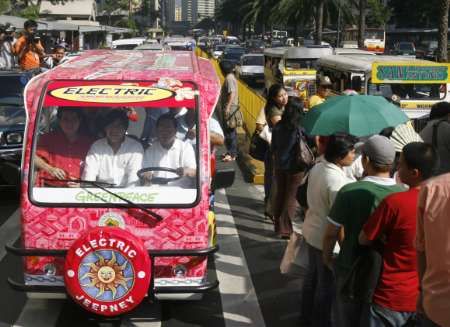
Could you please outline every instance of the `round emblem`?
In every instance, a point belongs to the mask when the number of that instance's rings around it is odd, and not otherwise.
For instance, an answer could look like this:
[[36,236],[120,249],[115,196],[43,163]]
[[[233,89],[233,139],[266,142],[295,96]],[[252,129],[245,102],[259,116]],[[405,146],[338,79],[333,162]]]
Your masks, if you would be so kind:
[[123,229],[125,228],[125,222],[123,217],[119,214],[115,212],[107,212],[101,216],[98,222],[98,226],[103,227],[119,227]]
[[147,251],[141,241],[133,235],[123,229],[115,227],[98,227],[91,230],[75,241],[66,256],[64,277],[67,291],[76,302],[87,310],[100,315],[109,316],[120,315],[133,309],[139,304],[149,291],[149,286],[151,275],[150,259]]

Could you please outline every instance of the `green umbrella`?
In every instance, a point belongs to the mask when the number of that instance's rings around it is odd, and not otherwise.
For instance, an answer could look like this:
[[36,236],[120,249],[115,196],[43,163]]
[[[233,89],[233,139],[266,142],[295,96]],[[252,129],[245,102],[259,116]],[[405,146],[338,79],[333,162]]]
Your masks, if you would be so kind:
[[395,127],[410,120],[399,108],[380,96],[354,95],[350,96],[339,96],[331,97],[322,104],[313,108],[306,114],[303,125],[307,133],[311,135],[321,135],[325,136],[334,134],[338,132],[344,132],[356,136],[366,136],[379,133],[383,129],[389,127]]

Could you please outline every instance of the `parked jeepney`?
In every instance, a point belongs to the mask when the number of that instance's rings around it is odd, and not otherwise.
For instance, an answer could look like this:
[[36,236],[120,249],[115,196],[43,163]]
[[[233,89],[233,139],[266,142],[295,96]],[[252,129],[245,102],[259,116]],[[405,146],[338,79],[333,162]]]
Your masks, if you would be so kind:
[[[14,289],[27,292],[29,296],[55,297],[68,295],[83,308],[98,315],[115,316],[134,309],[145,297],[161,297],[168,293],[177,299],[216,288],[219,282],[207,273],[207,260],[216,251],[214,214],[210,198],[215,188],[230,185],[234,177],[234,171],[217,171],[213,182],[210,169],[212,154],[209,138],[208,122],[219,96],[220,84],[213,67],[208,60],[196,57],[192,52],[165,52],[96,50],[87,52],[66,64],[33,78],[25,88],[25,106],[27,114],[27,124],[21,170],[21,194],[20,209],[22,232],[20,246],[7,245],[9,253],[23,257],[23,280],[10,278],[9,283]],[[181,138],[173,139],[173,130],[189,120],[196,137],[188,143]],[[68,130],[79,133],[75,141],[67,136]],[[162,141],[172,140],[168,147]],[[112,147],[120,139],[118,148]],[[56,174],[56,167],[63,176]]]
[[362,94],[381,95],[399,105],[411,119],[422,119],[428,116],[431,106],[438,101],[450,101],[449,64],[438,63],[424,60],[412,59],[408,57],[392,56],[348,55],[334,55],[321,58],[319,62],[319,74],[329,76],[333,84],[333,91],[339,94],[349,88]]
[[283,84],[287,89],[297,93],[299,97],[306,99],[316,93],[316,74],[317,60],[322,57],[333,54],[333,48],[321,46],[313,46],[309,47],[291,47],[267,48],[264,50],[265,64],[264,74],[265,80],[265,87],[266,91],[275,83]]

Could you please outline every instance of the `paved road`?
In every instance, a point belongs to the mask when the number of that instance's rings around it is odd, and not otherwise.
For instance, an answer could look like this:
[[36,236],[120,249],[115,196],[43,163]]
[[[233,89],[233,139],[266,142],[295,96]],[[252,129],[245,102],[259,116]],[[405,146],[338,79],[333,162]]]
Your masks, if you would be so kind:
[[[238,174],[235,184],[226,191],[218,192],[216,196],[216,207],[220,250],[216,257],[215,264],[210,267],[211,273],[216,273],[221,285],[218,289],[204,296],[202,300],[181,302],[161,301],[153,304],[145,303],[133,314],[116,321],[103,321],[100,326],[137,326],[147,327],[210,326],[218,327],[265,326],[297,326],[297,310],[298,288],[295,280],[289,279],[279,274],[279,263],[286,243],[274,237],[271,224],[262,220],[263,202],[262,187],[245,183],[236,166]],[[68,300],[47,300],[27,299],[23,294],[12,291],[6,283],[6,277],[20,274],[20,260],[5,253],[2,246],[7,242],[19,242],[19,231],[17,201],[9,196],[7,192],[0,192],[0,326],[46,327],[53,326],[99,326],[80,309]]]

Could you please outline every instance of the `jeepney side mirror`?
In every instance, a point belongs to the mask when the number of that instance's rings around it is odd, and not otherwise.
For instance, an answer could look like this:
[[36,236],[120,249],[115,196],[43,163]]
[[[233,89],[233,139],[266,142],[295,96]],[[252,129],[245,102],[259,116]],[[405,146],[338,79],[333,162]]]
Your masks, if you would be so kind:
[[216,172],[214,177],[212,181],[212,189],[214,190],[231,187],[234,182],[235,176],[235,170],[231,168],[226,168],[228,169],[218,169]]

